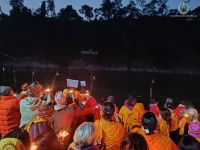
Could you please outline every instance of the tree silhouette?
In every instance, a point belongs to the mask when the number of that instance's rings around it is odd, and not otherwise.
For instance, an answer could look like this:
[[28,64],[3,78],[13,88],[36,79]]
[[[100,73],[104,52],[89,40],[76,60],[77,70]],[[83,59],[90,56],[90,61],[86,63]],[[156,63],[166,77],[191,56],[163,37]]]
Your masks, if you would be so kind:
[[24,7],[23,2],[23,0],[10,0],[10,4],[13,10],[17,8],[22,9]]
[[157,10],[156,5],[158,0],[151,0],[150,2],[146,4],[143,10],[144,15],[151,16],[157,15]]
[[21,11],[21,18],[26,19],[30,18],[32,16],[32,12],[30,8],[29,10],[28,8],[24,6]]
[[168,0],[159,0],[158,3],[158,15],[163,16],[168,14],[168,8],[167,4]]
[[36,16],[38,16],[42,18],[45,18],[47,14],[46,3],[45,1],[42,1],[41,7],[36,10],[35,15]]
[[72,5],[67,5],[66,8],[62,8],[60,11],[58,15],[61,20],[82,20],[82,17],[80,17],[75,9],[73,9]]
[[149,16],[162,16],[167,15],[168,11],[168,7],[167,4],[168,0],[151,0],[150,2],[146,4],[143,10],[144,15]]
[[8,17],[8,15],[4,14],[1,8],[1,5],[0,7],[0,20],[2,20]]
[[136,7],[136,3],[132,0],[131,0],[127,6],[125,7],[124,8],[124,9],[126,13],[125,12],[126,16],[127,17],[133,19],[134,18],[138,18],[141,14],[140,15],[140,10]]
[[55,11],[55,7],[54,0],[47,0],[47,12],[48,16],[53,17],[57,16],[56,15]]
[[4,13],[2,12],[1,5],[0,7],[0,14]]
[[102,12],[102,16],[103,16],[105,20],[110,20],[111,19],[113,15],[114,3],[111,2],[111,0],[103,0],[102,4],[101,5],[100,9]]
[[113,11],[112,12],[114,16],[114,18],[119,19],[121,19],[125,17],[125,13],[126,13],[124,9],[122,8],[123,4],[122,6],[122,0],[115,0],[111,3],[113,3]]
[[99,8],[95,8],[94,10],[95,20],[98,20],[102,13],[101,9]]
[[10,11],[10,16],[14,18],[19,18],[21,14],[21,11],[24,6],[23,4],[23,0],[10,0],[10,4],[12,8]]
[[144,14],[145,7],[147,3],[146,0],[136,0],[136,5],[137,3],[140,7],[140,12],[143,16]]
[[192,15],[197,15],[197,16],[199,20],[200,14],[200,7],[198,7],[192,11]]
[[93,7],[91,7],[87,5],[83,5],[79,11],[82,15],[83,13],[87,19],[88,20],[90,21],[93,17],[94,16],[93,11]]

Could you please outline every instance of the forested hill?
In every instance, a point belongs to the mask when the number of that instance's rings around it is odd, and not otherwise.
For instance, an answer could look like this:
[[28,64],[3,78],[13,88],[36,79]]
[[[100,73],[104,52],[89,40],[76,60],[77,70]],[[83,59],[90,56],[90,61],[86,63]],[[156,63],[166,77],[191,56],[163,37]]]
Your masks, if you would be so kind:
[[[148,67],[153,67],[165,69],[184,68],[200,70],[200,49],[199,45],[200,41],[200,17],[199,19],[200,9],[198,8],[188,13],[190,16],[182,17],[177,10],[171,10],[170,13],[160,15],[156,13],[152,15],[132,13],[119,16],[119,11],[118,13],[111,11],[113,14],[103,13],[103,4],[99,10],[102,14],[92,19],[85,14],[85,19],[74,12],[72,6],[67,6],[57,15],[48,16],[42,12],[43,7],[41,4],[41,8],[36,12],[32,12],[26,6],[13,8],[9,16],[1,12],[0,19],[0,50],[1,52],[0,59],[1,64],[14,58],[17,59],[22,59],[29,57],[36,60],[40,59],[62,66],[67,66],[74,60],[81,59],[87,63],[97,64],[95,65],[120,66],[124,65],[129,68],[132,67],[141,68]],[[91,56],[85,56],[81,55],[81,50],[90,50],[97,51],[99,55]],[[2,53],[6,53],[9,57],[5,57]]]

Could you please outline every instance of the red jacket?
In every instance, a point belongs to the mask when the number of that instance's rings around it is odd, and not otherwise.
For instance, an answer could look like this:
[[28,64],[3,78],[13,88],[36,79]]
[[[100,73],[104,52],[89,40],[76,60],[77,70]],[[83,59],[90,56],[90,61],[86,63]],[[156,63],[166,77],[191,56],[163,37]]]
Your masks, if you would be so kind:
[[20,123],[20,119],[21,117],[19,107],[19,101],[17,101],[16,97],[12,96],[0,96],[0,133],[3,137],[4,136],[10,132],[18,128]]
[[180,104],[175,108],[175,112],[178,118],[179,121],[180,119],[180,114],[182,110],[186,109],[186,107],[184,105]]
[[150,104],[149,107],[150,108],[149,112],[155,113],[154,114],[156,117],[157,119],[159,117],[160,113],[159,107],[155,104]]

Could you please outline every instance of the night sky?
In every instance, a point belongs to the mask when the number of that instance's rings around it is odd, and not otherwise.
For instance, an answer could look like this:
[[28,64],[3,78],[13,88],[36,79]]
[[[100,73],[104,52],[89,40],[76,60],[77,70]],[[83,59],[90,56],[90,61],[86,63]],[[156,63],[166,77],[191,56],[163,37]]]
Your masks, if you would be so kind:
[[[98,8],[102,2],[102,0],[55,0],[56,12],[57,13],[58,13],[60,9],[65,7],[67,5],[71,5],[77,10],[79,10],[83,4],[86,4],[91,6],[95,8]],[[32,9],[36,9],[40,7],[41,3],[44,0],[24,0],[24,5]],[[9,4],[9,0],[0,0],[0,5],[4,13],[9,13],[10,8],[11,8]],[[178,8],[179,3],[184,1],[186,0],[169,0],[168,5],[169,3],[170,8]],[[191,2],[189,4],[190,9],[194,9],[199,6],[200,6],[200,0],[191,0]],[[123,0],[123,4],[126,5],[129,1],[130,0]]]

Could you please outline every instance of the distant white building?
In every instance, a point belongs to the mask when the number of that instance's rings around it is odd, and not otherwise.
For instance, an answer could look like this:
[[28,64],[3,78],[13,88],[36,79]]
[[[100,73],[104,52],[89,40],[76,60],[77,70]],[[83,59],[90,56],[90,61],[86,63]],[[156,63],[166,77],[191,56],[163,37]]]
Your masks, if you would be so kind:
[[91,49],[87,50],[81,50],[81,54],[84,55],[98,55],[98,52],[96,51],[94,51]]

